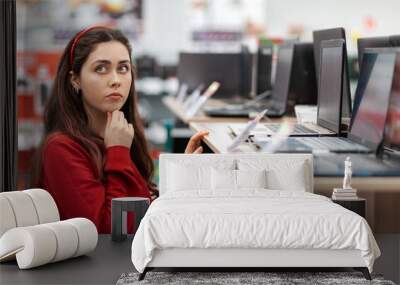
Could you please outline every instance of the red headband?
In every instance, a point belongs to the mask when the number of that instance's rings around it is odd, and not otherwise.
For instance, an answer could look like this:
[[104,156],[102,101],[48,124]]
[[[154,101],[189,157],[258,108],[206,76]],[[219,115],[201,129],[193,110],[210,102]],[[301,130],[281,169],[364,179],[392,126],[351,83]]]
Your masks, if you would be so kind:
[[82,30],[76,35],[71,47],[70,52],[70,63],[71,69],[72,69],[74,57],[74,51],[77,44],[80,38],[86,33],[93,29],[98,28],[109,28],[105,26],[92,26]]

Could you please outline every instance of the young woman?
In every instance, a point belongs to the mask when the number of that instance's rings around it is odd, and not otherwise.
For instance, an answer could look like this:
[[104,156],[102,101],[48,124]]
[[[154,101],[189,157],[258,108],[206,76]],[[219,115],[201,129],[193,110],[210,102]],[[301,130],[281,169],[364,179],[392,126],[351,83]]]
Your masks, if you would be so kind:
[[[116,197],[137,196],[149,198],[157,194],[156,186],[152,183],[153,167],[144,135],[143,126],[138,112],[134,81],[135,74],[131,58],[131,48],[127,39],[120,31],[102,27],[92,27],[78,33],[68,44],[61,58],[58,68],[53,90],[44,114],[45,133],[43,143],[39,149],[35,179],[36,185],[49,191],[55,200],[62,219],[77,217],[85,217],[94,222],[100,233],[111,233],[111,199]],[[208,133],[202,132],[194,135],[190,140],[185,153],[201,153],[200,141]],[[131,228],[132,222],[131,216],[128,221]]]

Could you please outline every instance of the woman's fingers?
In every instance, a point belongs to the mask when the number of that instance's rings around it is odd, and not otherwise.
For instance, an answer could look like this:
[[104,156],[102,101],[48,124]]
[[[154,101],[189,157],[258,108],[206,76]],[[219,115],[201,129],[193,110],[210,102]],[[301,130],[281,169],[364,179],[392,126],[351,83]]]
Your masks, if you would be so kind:
[[123,112],[116,110],[111,113],[107,113],[107,124],[104,136],[104,142],[107,148],[108,147],[116,145],[121,145],[129,148],[131,147],[134,135],[134,129],[133,125],[129,123],[125,117]]
[[128,123],[124,115],[124,113],[118,110],[116,110],[111,113],[111,116],[109,125],[111,125],[116,126],[121,125],[125,127],[129,126],[128,125]]
[[204,137],[205,136],[209,134],[209,132],[207,131],[201,131],[199,132],[198,132],[194,135],[191,137],[185,150],[185,153],[193,153],[197,150],[200,145],[201,141]]
[[193,153],[195,154],[199,154],[203,152],[203,147],[201,146],[197,148]]
[[111,120],[111,124],[114,124],[118,122],[119,120],[119,112],[120,111],[116,110],[112,112]]

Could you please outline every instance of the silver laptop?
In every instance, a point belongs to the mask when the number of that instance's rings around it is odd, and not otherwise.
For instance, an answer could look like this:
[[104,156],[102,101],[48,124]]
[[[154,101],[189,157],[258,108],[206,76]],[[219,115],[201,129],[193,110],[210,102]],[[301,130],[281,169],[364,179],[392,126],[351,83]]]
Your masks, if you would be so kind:
[[[343,95],[342,84],[344,68],[344,48],[345,50],[344,40],[338,39],[336,40],[323,41],[321,44],[321,66],[319,80],[318,96],[317,119],[317,124],[311,123],[295,124],[292,132],[290,136],[334,136],[341,133],[341,129],[346,125],[345,122],[349,122],[350,118],[342,118],[342,105]],[[253,133],[269,136],[273,136],[282,125],[279,123],[267,123],[258,126]],[[230,127],[234,134],[238,134],[243,127],[238,124],[232,124]]]
[[[369,52],[364,55],[363,60],[369,62],[364,66],[372,66],[372,69],[368,69],[361,70],[360,75],[359,82],[364,82],[366,88],[357,88],[358,92],[363,92],[362,97],[357,113],[354,118],[351,130],[347,138],[335,137],[311,137],[289,138],[279,147],[278,152],[324,152],[365,153],[376,152],[381,146],[383,140],[389,105],[394,74],[394,69],[396,61],[396,55],[394,51],[386,52]],[[265,141],[254,141],[262,150],[269,142]]]

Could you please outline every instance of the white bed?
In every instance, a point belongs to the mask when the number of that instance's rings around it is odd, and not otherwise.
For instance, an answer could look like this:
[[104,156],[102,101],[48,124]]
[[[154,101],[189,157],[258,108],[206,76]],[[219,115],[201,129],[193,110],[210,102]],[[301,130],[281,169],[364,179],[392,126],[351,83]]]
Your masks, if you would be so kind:
[[313,173],[312,156],[307,154],[256,154],[192,155],[166,154],[160,157],[160,197],[151,204],[136,233],[132,245],[132,262],[143,278],[148,269],[156,267],[346,267],[362,268],[366,278],[370,278],[374,260],[381,254],[366,220],[356,214],[332,202],[328,198],[313,194]]

